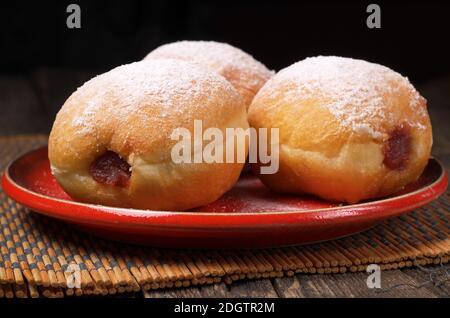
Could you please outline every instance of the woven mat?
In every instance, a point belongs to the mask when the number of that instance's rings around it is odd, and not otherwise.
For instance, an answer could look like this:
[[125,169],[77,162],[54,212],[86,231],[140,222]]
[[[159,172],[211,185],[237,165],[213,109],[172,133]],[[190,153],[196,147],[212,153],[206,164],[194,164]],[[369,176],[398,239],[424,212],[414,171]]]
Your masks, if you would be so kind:
[[[173,250],[142,247],[107,241],[80,232],[66,224],[31,212],[8,198],[0,188],[0,297],[57,297],[99,294],[104,295],[153,289],[178,287],[223,282],[230,284],[237,280],[289,276],[299,273],[321,274],[366,271],[367,264],[378,263],[384,270],[420,265],[447,263],[450,257],[450,197],[448,193],[429,205],[406,215],[388,220],[366,232],[333,241],[305,246],[273,249],[232,251],[226,250]],[[0,169],[4,168],[9,161],[26,151],[46,143],[46,136],[19,136],[15,137],[0,137]],[[81,272],[81,288],[68,288],[67,282],[73,282],[72,265],[76,263]]]

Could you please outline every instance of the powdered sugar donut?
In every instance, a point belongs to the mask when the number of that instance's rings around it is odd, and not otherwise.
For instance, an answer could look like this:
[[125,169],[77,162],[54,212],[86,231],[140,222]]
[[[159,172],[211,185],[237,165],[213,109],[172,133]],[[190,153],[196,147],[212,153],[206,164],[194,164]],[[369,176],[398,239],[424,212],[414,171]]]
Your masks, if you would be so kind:
[[279,128],[280,142],[280,168],[276,174],[260,176],[265,184],[277,191],[296,193],[311,193],[326,199],[352,203],[371,198],[392,194],[419,177],[427,163],[432,145],[432,131],[425,101],[406,78],[386,67],[361,60],[346,58],[320,56],[303,60],[282,70],[268,81],[255,97],[248,111],[250,125],[254,127]]
[[159,58],[173,58],[193,62],[211,69],[217,72],[227,79],[239,92],[243,96],[245,104],[249,106],[254,96],[262,86],[274,73],[269,70],[261,63],[248,54],[239,49],[228,44],[210,41],[181,41],[163,45],[148,54],[144,60]]
[[246,109],[239,94],[230,83],[216,73],[187,62],[161,59],[134,63],[118,67],[87,82],[69,97],[56,117],[49,139],[49,157],[53,174],[67,193],[77,200],[93,203],[116,206],[159,210],[184,210],[209,203],[217,199],[235,183],[243,167],[243,163],[175,163],[171,155],[172,147],[178,142],[170,137],[176,128],[185,128],[192,132],[195,120],[202,120],[203,129],[214,127],[223,130],[234,127],[247,128]]

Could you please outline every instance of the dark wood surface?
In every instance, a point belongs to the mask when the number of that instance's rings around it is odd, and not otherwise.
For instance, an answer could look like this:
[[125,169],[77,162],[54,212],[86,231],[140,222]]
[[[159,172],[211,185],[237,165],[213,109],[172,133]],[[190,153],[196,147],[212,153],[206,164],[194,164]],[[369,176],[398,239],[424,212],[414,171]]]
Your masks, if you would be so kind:
[[[450,297],[450,265],[438,266],[385,271],[381,273],[382,289],[372,290],[366,287],[367,273],[350,273],[330,275],[305,275],[301,274],[291,277],[238,282],[228,286],[223,283],[207,286],[151,291],[132,296],[143,297],[271,297]],[[55,115],[68,96],[79,86],[88,79],[102,72],[102,70],[67,70],[42,68],[22,76],[0,75],[0,135],[8,135],[38,133],[49,133]],[[433,80],[418,87],[419,91],[427,98],[433,126],[434,143],[433,152],[448,168],[450,164],[450,77]]]

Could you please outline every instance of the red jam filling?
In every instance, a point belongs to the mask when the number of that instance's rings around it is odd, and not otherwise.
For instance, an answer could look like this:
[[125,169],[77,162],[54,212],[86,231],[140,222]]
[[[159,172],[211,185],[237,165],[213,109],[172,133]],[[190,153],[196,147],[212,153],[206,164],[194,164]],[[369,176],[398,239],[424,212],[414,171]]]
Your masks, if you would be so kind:
[[386,142],[383,149],[384,153],[384,160],[383,162],[386,167],[392,170],[400,170],[405,169],[407,165],[409,160],[409,156],[411,152],[411,136],[409,130],[405,127],[396,127],[391,133],[389,138]]
[[93,162],[92,163],[89,170],[91,175],[95,181],[103,184],[120,187],[127,187],[131,176],[130,165],[117,154],[112,151],[107,151]]

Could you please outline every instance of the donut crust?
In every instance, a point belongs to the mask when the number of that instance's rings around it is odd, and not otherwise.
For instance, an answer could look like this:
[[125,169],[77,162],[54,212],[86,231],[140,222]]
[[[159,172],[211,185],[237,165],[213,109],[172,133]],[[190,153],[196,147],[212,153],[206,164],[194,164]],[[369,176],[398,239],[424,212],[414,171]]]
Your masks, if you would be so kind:
[[[279,154],[280,158],[279,171],[275,174],[258,175],[267,186],[278,192],[312,194],[328,200],[351,203],[392,194],[402,189],[405,185],[414,181],[421,175],[429,159],[432,143],[432,131],[426,103],[405,77],[383,66],[359,60],[335,57],[315,57],[299,62],[281,71],[266,83],[253,100],[248,112],[249,124],[256,128],[279,128],[280,142]],[[403,166],[393,169],[386,164],[386,146],[390,141],[391,146],[403,142],[403,152],[408,151],[408,157],[402,161]],[[407,135],[406,141],[391,141],[397,130],[405,130]],[[253,164],[254,173],[259,173],[259,164]]]
[[[84,202],[113,206],[157,210],[186,210],[213,202],[234,185],[243,167],[243,163],[174,163],[171,158],[171,149],[179,141],[171,140],[171,134],[175,128],[185,127],[193,134],[194,120],[203,120],[203,129],[214,127],[221,129],[236,127],[247,128],[246,109],[239,93],[224,79],[215,73],[192,64],[178,60],[160,59],[161,60],[144,61],[121,66],[88,81],[69,97],[57,115],[49,139],[49,158],[53,175],[68,194],[75,199]],[[88,171],[92,162],[107,151],[115,152],[132,167],[128,187],[119,187],[102,184],[94,180]]]
[[181,41],[163,45],[150,52],[143,60],[163,58],[173,58],[195,63],[201,65],[219,73],[233,85],[242,96],[247,107],[248,108],[254,96],[264,84],[274,73],[265,66],[250,55],[239,49],[228,44],[211,41]]

